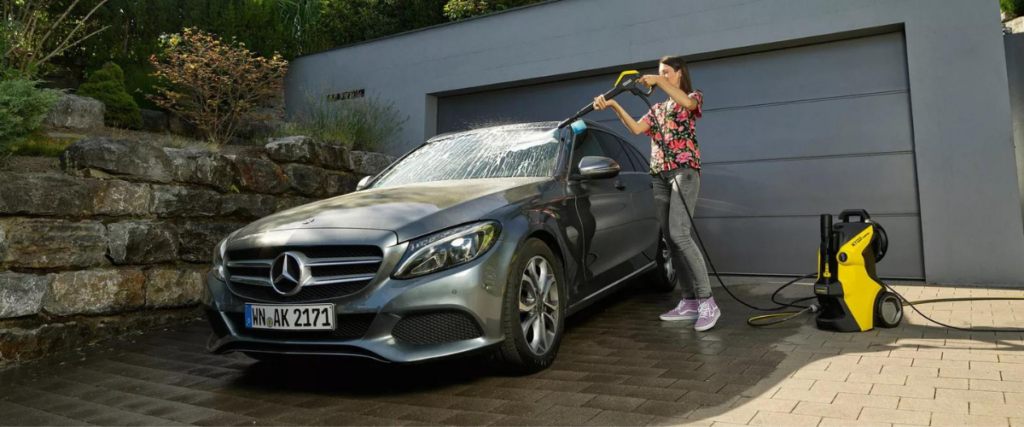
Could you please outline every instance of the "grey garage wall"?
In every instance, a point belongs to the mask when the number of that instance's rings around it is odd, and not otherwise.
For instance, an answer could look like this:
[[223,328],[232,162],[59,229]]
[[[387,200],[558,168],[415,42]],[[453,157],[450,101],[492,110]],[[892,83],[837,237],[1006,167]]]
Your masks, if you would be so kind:
[[[695,86],[705,92],[705,117],[698,121],[698,136],[704,160],[703,186],[697,208],[698,226],[717,267],[726,273],[802,275],[814,269],[819,213],[837,214],[845,208],[865,208],[885,226],[892,243],[887,259],[878,266],[883,277],[924,278],[924,273],[904,40],[902,32],[883,35],[693,62],[691,72]],[[445,97],[438,99],[438,132],[461,130],[490,122],[549,120],[576,109],[612,84],[615,74]],[[640,100],[619,98],[637,118],[648,109]],[[611,112],[597,112],[588,116],[625,131]],[[644,153],[649,152],[649,137],[639,136],[630,139]],[[666,99],[659,91],[653,101]]]
[[[290,114],[302,105],[303,89],[341,91],[362,89],[398,104],[409,117],[401,138],[406,150],[437,132],[439,96],[559,81],[572,77],[600,76],[623,69],[651,64],[664,54],[685,55],[691,62],[835,41],[902,30],[905,36],[908,85],[925,279],[937,283],[1024,284],[1024,240],[1007,90],[1006,62],[997,0],[760,0],[562,0],[446,25],[298,58],[291,65],[285,94]],[[763,82],[756,90],[774,97],[774,82]],[[710,114],[702,125],[702,135],[710,136],[714,125]],[[607,79],[595,79],[597,89],[607,86]]]

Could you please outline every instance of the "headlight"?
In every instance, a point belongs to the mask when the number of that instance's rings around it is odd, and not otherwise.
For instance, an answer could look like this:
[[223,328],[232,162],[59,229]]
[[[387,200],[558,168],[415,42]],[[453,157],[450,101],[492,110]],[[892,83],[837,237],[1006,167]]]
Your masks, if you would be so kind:
[[224,239],[215,247],[213,255],[213,274],[216,279],[222,281],[226,281],[224,272],[226,268],[224,264],[224,255],[227,239]]
[[403,259],[396,269],[394,277],[401,279],[416,277],[447,269],[470,262],[488,251],[495,243],[500,232],[500,226],[494,222],[485,222],[455,228],[437,233],[411,242]]

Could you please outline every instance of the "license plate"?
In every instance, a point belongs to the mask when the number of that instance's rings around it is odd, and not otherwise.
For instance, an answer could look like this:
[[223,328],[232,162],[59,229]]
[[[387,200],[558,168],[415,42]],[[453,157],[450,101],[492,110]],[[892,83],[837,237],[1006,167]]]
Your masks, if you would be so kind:
[[267,305],[245,304],[245,327],[253,329],[299,330],[335,330],[334,304],[288,305]]

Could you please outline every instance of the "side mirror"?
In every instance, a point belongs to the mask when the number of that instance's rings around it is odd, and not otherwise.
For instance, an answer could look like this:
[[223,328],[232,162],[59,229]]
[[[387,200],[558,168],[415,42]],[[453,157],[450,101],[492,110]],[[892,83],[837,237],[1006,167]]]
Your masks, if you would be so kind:
[[620,167],[618,163],[611,159],[606,157],[594,156],[587,156],[582,158],[579,164],[579,175],[574,176],[575,179],[606,179],[613,178],[619,175],[620,171]]
[[360,191],[366,188],[366,187],[369,183],[372,177],[370,176],[364,176],[358,183],[355,191]]

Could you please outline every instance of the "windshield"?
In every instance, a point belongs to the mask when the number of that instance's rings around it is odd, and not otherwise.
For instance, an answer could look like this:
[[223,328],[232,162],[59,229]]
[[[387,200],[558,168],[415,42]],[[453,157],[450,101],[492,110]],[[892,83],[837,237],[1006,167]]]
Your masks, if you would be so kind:
[[559,145],[553,130],[521,129],[498,129],[493,131],[486,131],[455,135],[426,144],[409,155],[374,182],[371,188],[391,187],[423,182],[495,178],[524,177],[548,177],[554,174],[558,157]]

